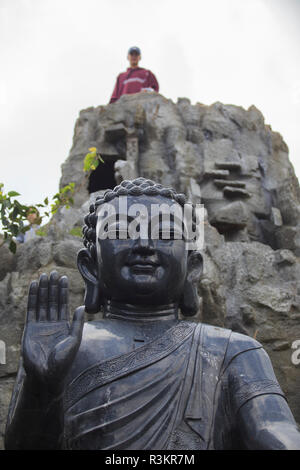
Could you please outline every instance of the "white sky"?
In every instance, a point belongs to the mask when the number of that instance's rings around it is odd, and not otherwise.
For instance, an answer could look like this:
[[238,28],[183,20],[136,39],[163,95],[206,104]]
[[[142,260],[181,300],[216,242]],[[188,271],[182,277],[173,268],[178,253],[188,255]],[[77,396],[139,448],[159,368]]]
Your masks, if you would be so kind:
[[282,134],[290,149],[290,157],[299,178],[300,174],[300,59],[300,0],[32,0],[0,0],[0,130],[1,180],[7,190],[18,190],[22,195],[21,199],[25,204],[37,203],[57,192],[61,166],[71,147],[75,121],[81,109],[108,103],[118,73],[127,69],[126,55],[129,46],[138,45],[142,51],[141,65],[152,70],[158,78],[161,94],[176,101],[178,97],[189,97],[192,103],[201,102],[208,105],[217,101],[248,107],[253,104],[264,113],[266,123]]

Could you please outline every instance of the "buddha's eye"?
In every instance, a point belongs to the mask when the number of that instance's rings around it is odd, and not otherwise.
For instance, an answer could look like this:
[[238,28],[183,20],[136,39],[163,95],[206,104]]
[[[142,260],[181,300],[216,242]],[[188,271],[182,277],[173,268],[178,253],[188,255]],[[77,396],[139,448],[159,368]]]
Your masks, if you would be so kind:
[[128,227],[126,223],[121,222],[118,222],[110,224],[107,228],[107,234],[108,238],[113,239],[127,239],[129,238],[128,233]]
[[160,228],[158,232],[159,237],[157,237],[161,240],[170,240],[183,239],[183,232],[174,227],[170,227],[169,229],[165,228]]
[[116,232],[116,238],[119,239],[124,239],[122,240],[130,238],[128,234],[127,228],[126,230],[124,229],[118,229]]

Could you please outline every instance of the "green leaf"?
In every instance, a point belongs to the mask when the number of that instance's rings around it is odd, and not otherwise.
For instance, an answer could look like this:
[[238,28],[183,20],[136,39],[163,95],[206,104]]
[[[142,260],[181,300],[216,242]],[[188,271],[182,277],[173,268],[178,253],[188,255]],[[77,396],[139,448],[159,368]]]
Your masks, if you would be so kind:
[[9,250],[14,254],[16,253],[16,249],[17,247],[16,243],[12,240],[11,239],[9,246]]
[[93,158],[89,152],[85,157],[84,159],[84,163],[83,170],[85,171],[89,171],[91,164],[91,160],[92,162]]
[[27,210],[27,206],[22,205],[18,200],[15,200],[14,203],[15,207],[18,207],[20,211],[25,209],[26,208]]
[[41,236],[43,237],[47,235],[46,231],[42,229],[39,229],[35,231],[36,235]]
[[9,208],[10,208],[11,204],[9,199],[4,199],[6,200],[3,200],[2,206],[4,209]]
[[13,197],[20,196],[20,193],[19,193],[15,191],[11,191],[7,193],[9,197]]
[[74,236],[79,237],[81,238],[82,236],[82,228],[80,227],[73,227],[69,232],[70,234]]
[[99,163],[99,160],[98,155],[96,151],[94,151],[87,154],[86,155],[84,159],[84,168],[83,166],[84,171],[89,171],[94,169],[93,166],[97,167]]
[[11,214],[11,218],[13,219],[17,218],[18,214],[19,216],[19,211],[17,207],[15,206]]
[[44,200],[44,204],[47,205],[49,204],[49,201],[47,196]]
[[19,226],[14,224],[15,225],[12,225],[10,230],[11,230],[12,235],[17,236],[19,232]]
[[105,161],[104,161],[99,153],[97,153],[97,155],[99,159],[102,163],[105,163]]

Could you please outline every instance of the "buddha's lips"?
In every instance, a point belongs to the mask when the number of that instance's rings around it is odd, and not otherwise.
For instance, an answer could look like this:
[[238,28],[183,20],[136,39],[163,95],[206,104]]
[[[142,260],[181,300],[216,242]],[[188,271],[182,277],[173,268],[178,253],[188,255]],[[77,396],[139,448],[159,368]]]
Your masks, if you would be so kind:
[[132,266],[131,267],[132,271],[136,273],[141,273],[145,274],[148,273],[152,273],[156,270],[156,266],[150,265],[134,265]]
[[149,266],[156,267],[160,264],[150,259],[142,258],[135,258],[134,260],[130,260],[127,264],[130,266]]
[[144,273],[142,274],[149,273],[153,273],[159,265],[160,264],[153,262],[155,261],[144,259],[136,259],[127,263],[128,265],[132,270],[133,271],[137,273]]

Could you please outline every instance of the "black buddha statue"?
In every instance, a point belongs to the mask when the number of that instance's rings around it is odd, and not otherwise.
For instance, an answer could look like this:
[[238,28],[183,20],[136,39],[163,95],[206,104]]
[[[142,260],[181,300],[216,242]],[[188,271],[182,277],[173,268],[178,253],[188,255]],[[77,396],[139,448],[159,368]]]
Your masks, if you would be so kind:
[[[186,236],[177,236],[183,226],[172,216],[169,220],[169,237],[164,237],[165,223],[161,218],[156,219],[157,230],[147,236],[140,231],[140,236],[129,237],[128,226],[134,222],[130,209],[135,205],[143,205],[149,213],[153,205],[162,204],[183,207],[186,201],[184,196],[144,178],[139,178],[124,182],[95,201],[85,219],[84,248],[78,253],[78,268],[86,284],[85,305],[76,309],[72,323],[68,322],[68,279],[53,272],[49,277],[44,273],[38,282],[32,282],[29,290],[28,309],[22,344],[22,352],[19,370],[10,406],[6,432],[6,449],[149,449],[153,450],[174,449],[180,450],[213,449],[300,449],[300,433],[274,373],[268,356],[257,340],[222,328],[178,319],[178,311],[189,318],[198,311],[199,303],[195,279],[201,270],[202,258],[199,252],[186,249]],[[101,210],[108,202],[117,215],[103,225]],[[94,313],[104,311],[103,320],[84,323],[84,312]],[[126,197],[127,208],[120,207],[120,197]]]

